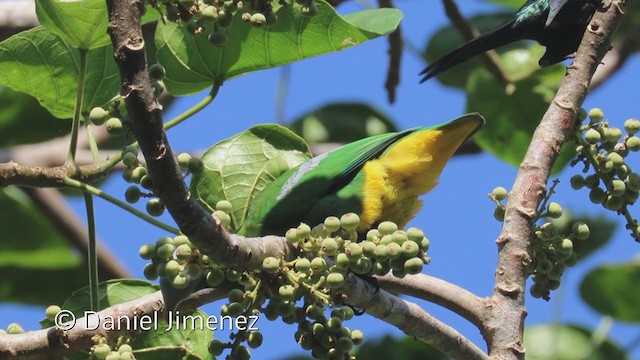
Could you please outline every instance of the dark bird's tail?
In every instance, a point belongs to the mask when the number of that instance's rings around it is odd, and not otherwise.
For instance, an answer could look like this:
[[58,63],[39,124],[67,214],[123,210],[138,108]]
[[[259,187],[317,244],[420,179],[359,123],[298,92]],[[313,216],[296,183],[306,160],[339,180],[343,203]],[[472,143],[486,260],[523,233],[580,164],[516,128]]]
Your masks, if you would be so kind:
[[514,19],[491,31],[481,35],[449,53],[428,66],[419,74],[424,76],[419,83],[424,82],[433,77],[481,53],[510,43],[525,38],[520,29],[514,27],[515,19]]

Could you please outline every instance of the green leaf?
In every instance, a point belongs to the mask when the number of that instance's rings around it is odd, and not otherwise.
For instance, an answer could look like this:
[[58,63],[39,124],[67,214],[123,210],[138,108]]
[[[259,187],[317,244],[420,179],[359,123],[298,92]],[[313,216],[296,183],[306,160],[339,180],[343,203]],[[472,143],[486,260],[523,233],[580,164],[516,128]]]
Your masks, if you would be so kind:
[[570,234],[574,223],[577,222],[584,222],[589,226],[590,232],[589,238],[583,241],[575,240],[573,249],[577,256],[579,262],[607,244],[611,239],[617,224],[603,216],[595,216],[584,215],[572,216],[569,211],[565,209],[563,216],[558,219],[551,220],[557,228],[559,234]]
[[[151,324],[158,327],[147,331],[141,331],[136,334],[131,345],[134,350],[145,350],[136,352],[136,360],[163,360],[186,359],[193,360],[210,358],[207,347],[213,335],[212,331],[205,327],[201,329],[199,319],[194,323],[198,325],[195,329],[187,323],[187,329],[176,329],[175,325],[171,330],[166,331],[169,325],[164,319],[164,313],[158,313],[158,321]],[[107,281],[99,284],[100,309],[134,300],[158,291],[158,287],[148,282],[136,279],[120,279]],[[89,288],[85,287],[73,293],[65,302],[62,308],[73,312],[76,318],[84,316],[84,312],[89,308]],[[200,317],[206,325],[206,314],[199,310],[190,315]],[[54,325],[47,319],[41,321],[43,328]],[[103,325],[110,319],[102,318]]]
[[241,227],[247,215],[247,208],[250,201],[272,181],[285,172],[310,158],[308,146],[303,140],[286,128],[273,124],[256,125],[244,132],[222,141],[209,148],[202,157],[206,169],[200,174],[194,174],[190,184],[192,193],[206,209],[213,213],[217,201],[226,200],[231,202],[233,206],[231,228],[235,231]]
[[317,1],[318,13],[312,17],[306,17],[301,14],[300,5],[294,4],[275,10],[279,20],[271,27],[256,28],[240,20],[241,15],[250,9],[238,11],[231,27],[227,29],[228,41],[223,47],[217,47],[210,44],[207,39],[210,29],[197,37],[188,33],[185,27],[172,22],[159,23],[156,33],[157,59],[165,68],[167,73],[164,81],[170,93],[178,96],[197,92],[210,87],[212,83],[221,83],[225,80],[249,72],[274,67],[315,56],[348,48],[392,31],[397,27],[402,15],[397,9],[381,9],[369,10],[341,18],[331,6],[323,1]]
[[11,187],[0,190],[0,226],[3,230],[0,234],[0,271],[4,280],[0,283],[0,301],[46,305],[53,303],[59,303],[72,291],[85,284],[87,280],[82,259],[77,255],[46,217],[42,215],[25,194],[16,188]]
[[54,117],[43,107],[41,106],[35,98],[24,93],[15,92],[5,87],[0,87],[0,148],[40,142],[64,135],[70,131],[71,127],[70,119],[61,120]]
[[[467,82],[467,112],[480,112],[487,120],[487,124],[474,136],[474,140],[482,149],[515,166],[519,166],[528,148],[534,132],[554,96],[565,73],[564,67],[560,65],[541,69],[537,69],[536,50],[531,51],[515,50],[504,54],[503,58],[511,59],[511,67],[518,69],[517,73],[513,73],[515,90],[511,92],[491,74],[483,68],[479,68],[472,72]],[[569,141],[563,147],[561,153],[554,166],[552,172],[557,174],[575,155],[575,145]],[[536,69],[532,71],[534,65]]]
[[574,325],[538,325],[525,329],[524,337],[524,344],[527,351],[526,360],[547,360],[551,359],[574,360],[618,360],[629,359],[626,353],[616,344],[609,340],[599,343],[593,342],[591,331],[582,327]]
[[316,109],[300,117],[291,123],[289,127],[309,144],[326,142],[339,143],[349,143],[366,137],[388,132],[397,131],[397,127],[389,117],[377,109],[366,104],[360,103],[334,103]]
[[638,307],[638,299],[640,299],[640,289],[637,285],[640,274],[640,261],[635,261],[630,263],[610,265],[603,265],[589,272],[582,281],[580,287],[581,298],[592,308],[599,313],[613,317],[619,320],[633,322],[640,322],[640,307]]
[[111,43],[110,39],[107,33],[108,19],[106,2],[101,0],[62,1],[60,0],[36,0],[36,12],[39,22],[48,30],[63,39],[66,43],[75,48],[88,50],[105,46]]
[[[428,63],[434,62],[455,49],[465,43],[464,39],[458,30],[450,24],[438,30],[429,40],[426,46],[424,56]],[[481,57],[476,57],[461,64],[450,71],[445,72],[437,76],[438,81],[447,86],[460,88],[464,88],[472,71],[485,65]],[[514,14],[500,13],[502,14],[480,15],[470,18],[470,22],[482,33],[490,30],[509,20]],[[501,54],[511,49],[523,48],[525,45],[524,41],[500,47],[497,51]]]
[[383,360],[401,360],[405,359],[424,360],[443,360],[448,359],[448,357],[429,345],[415,339],[407,337],[395,338],[388,335],[380,339],[366,342],[357,348],[357,357],[360,359]]
[[522,6],[522,1],[520,0],[485,0],[486,2],[495,3],[503,6],[512,8],[516,9]]
[[[40,26],[30,30],[19,33],[0,43],[0,64],[3,70],[0,74],[0,83],[14,90],[27,93],[33,96],[56,117],[63,118],[69,118],[73,116],[79,76],[79,51],[72,48],[58,37]],[[118,93],[120,86],[120,80],[113,57],[113,49],[109,45],[88,52],[87,59],[88,63],[84,91],[84,103],[83,110],[87,113],[93,107],[103,105]]]

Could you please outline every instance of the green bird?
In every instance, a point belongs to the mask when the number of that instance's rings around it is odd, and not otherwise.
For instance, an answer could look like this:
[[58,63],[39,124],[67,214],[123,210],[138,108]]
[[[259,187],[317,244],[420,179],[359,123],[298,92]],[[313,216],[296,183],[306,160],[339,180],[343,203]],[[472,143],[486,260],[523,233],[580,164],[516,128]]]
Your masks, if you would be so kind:
[[357,232],[362,234],[383,221],[392,221],[403,228],[415,215],[423,204],[417,197],[434,189],[445,165],[461,144],[485,123],[484,118],[476,113],[471,113],[444,124],[373,136],[351,143],[309,160],[283,174],[271,183],[250,203],[247,217],[237,233],[245,236],[284,235],[287,230],[297,226],[302,222],[312,226],[322,223],[327,216],[339,216],[351,212],[358,214],[361,221]]
[[516,41],[525,39],[534,40],[546,47],[546,52],[539,61],[541,68],[558,63],[576,52],[584,33],[585,29],[598,6],[601,0],[528,0],[515,14],[511,20],[493,30],[481,35],[449,53],[427,67],[419,74],[423,76],[421,83],[481,53]]

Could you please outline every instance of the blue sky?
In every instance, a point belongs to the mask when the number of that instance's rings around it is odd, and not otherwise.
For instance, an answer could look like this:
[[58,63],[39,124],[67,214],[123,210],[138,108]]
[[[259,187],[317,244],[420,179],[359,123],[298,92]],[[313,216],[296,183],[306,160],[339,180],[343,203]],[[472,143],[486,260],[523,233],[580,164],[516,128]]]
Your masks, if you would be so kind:
[[[460,285],[481,296],[488,296],[492,292],[497,250],[495,243],[501,225],[493,217],[494,204],[486,196],[496,186],[511,187],[517,170],[488,154],[455,157],[444,170],[437,188],[424,197],[425,207],[409,225],[421,227],[431,241],[430,256],[432,261],[423,272]],[[433,80],[419,86],[417,74],[426,64],[407,51],[403,59],[401,75],[402,83],[398,89],[396,105],[388,105],[384,88],[387,63],[387,42],[382,38],[344,51],[302,61],[292,65],[285,108],[286,119],[293,119],[310,110],[330,102],[361,101],[372,104],[389,114],[403,128],[436,124],[464,114],[465,96],[461,91],[444,87]],[[253,73],[231,80],[222,87],[216,100],[206,109],[168,134],[175,152],[203,149],[255,124],[276,121],[276,92],[281,69]],[[577,286],[586,272],[603,262],[614,263],[630,261],[638,255],[639,245],[630,238],[619,217],[590,204],[586,190],[573,191],[568,182],[573,169],[567,169],[559,176],[562,181],[554,200],[579,214],[603,214],[619,223],[612,243],[565,273],[561,290],[554,292],[550,302],[527,298],[527,326],[555,322],[570,322],[595,327],[602,317],[580,301]],[[167,234],[101,200],[96,200],[99,234],[125,263],[133,275],[141,278],[144,261],[137,256],[137,247]],[[637,81],[640,77],[640,59],[637,55],[608,82],[588,97],[585,108],[600,106],[612,123],[620,127],[627,118],[640,116],[640,107],[637,101]],[[399,0],[395,3],[404,13],[403,34],[413,44],[422,49],[431,33],[447,23],[440,1]],[[261,319],[259,325],[266,336],[263,346],[253,352],[256,359],[275,359],[301,350],[293,341],[294,327]],[[36,307],[0,304],[0,327],[5,328],[9,322],[20,321],[25,329],[37,329],[44,309]],[[456,315],[435,305],[420,302],[426,310],[456,328],[484,349],[484,344],[478,330]],[[347,327],[364,329],[367,338],[372,339],[387,333],[401,335],[400,331],[366,314],[350,322]],[[611,337],[623,346],[639,336],[640,328],[637,324],[614,323]],[[462,12],[469,15],[496,9],[483,1],[459,1]],[[198,102],[205,93],[178,100],[165,117],[169,119]],[[117,175],[103,185],[109,193],[123,197],[125,185]],[[77,197],[69,202],[84,219],[84,204]],[[345,14],[360,9],[353,3],[338,9]],[[632,168],[640,168],[637,155],[631,162]],[[636,349],[633,354],[640,358],[640,349]],[[637,205],[633,215],[640,216]]]

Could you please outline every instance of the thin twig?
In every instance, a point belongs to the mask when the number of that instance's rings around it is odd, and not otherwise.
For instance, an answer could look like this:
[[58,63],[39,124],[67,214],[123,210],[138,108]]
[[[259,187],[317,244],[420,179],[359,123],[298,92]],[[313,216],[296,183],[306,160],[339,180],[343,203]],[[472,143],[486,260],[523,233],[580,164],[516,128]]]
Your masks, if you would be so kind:
[[[389,48],[388,52],[389,56],[389,63],[385,85],[387,91],[389,104],[395,103],[396,95],[396,89],[400,82],[400,69],[403,50],[403,39],[400,24],[395,31],[388,35]],[[380,8],[395,8],[392,0],[379,0],[378,3]]]

